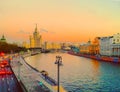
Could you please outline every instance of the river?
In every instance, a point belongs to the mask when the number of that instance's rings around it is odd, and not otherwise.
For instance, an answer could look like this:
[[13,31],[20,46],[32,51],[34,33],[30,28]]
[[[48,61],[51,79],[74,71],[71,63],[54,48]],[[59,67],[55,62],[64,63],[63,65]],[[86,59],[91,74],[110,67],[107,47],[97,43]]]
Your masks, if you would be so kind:
[[57,65],[54,64],[57,55],[63,56],[62,57],[63,66],[60,67],[60,83],[67,91],[72,92],[120,92],[120,64],[112,63],[108,62],[104,62],[91,59],[77,56],[75,56],[65,53],[48,53],[46,54],[39,54],[34,56],[28,57],[25,59],[27,62],[29,64],[34,67],[40,71],[42,70],[46,70],[49,74],[49,76],[50,76],[56,80],[57,80]]

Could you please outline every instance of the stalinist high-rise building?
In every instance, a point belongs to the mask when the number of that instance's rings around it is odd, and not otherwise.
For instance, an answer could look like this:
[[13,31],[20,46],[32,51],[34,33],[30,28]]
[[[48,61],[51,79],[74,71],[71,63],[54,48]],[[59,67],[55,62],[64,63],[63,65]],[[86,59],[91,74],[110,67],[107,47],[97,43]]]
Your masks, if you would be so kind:
[[33,48],[41,48],[42,46],[42,37],[39,33],[37,28],[37,24],[36,23],[36,27],[33,33],[33,36],[30,36],[30,47]]

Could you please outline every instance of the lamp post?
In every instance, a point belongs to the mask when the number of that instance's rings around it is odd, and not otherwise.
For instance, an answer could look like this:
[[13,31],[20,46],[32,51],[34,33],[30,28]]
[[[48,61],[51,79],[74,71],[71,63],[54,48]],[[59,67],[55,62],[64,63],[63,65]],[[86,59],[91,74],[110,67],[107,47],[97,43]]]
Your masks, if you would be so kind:
[[59,87],[59,83],[60,77],[59,79],[60,75],[60,70],[59,66],[63,65],[62,64],[62,57],[60,56],[56,56],[56,59],[55,64],[57,64],[58,75],[57,75],[58,87],[58,92],[60,92],[59,89],[60,91]]

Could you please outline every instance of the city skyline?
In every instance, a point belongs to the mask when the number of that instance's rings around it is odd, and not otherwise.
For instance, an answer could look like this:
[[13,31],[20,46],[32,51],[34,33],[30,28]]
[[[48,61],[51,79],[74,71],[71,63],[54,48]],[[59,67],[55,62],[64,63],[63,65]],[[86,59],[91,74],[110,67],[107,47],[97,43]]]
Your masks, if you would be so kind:
[[22,1],[24,0],[13,0],[11,1],[7,0],[3,0],[5,1],[0,1],[0,32],[1,36],[4,34],[8,41],[27,41],[29,40],[29,36],[33,33],[35,26],[36,22],[38,25],[38,29],[43,38],[43,41],[63,41],[80,42],[84,42],[94,38],[97,36],[105,36],[112,35],[120,32],[120,27],[120,0],[69,0],[60,1],[52,0],[43,0],[45,1],[39,0],[34,1],[32,0],[28,0]]

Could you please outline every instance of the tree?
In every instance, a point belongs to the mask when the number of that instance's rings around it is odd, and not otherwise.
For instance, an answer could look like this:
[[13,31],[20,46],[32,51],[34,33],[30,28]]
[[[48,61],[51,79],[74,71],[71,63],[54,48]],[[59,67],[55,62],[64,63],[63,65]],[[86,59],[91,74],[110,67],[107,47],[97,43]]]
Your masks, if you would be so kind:
[[0,52],[11,53],[11,51],[17,53],[15,52],[23,51],[27,51],[27,49],[22,47],[20,47],[15,44],[11,44],[4,42],[0,42]]

